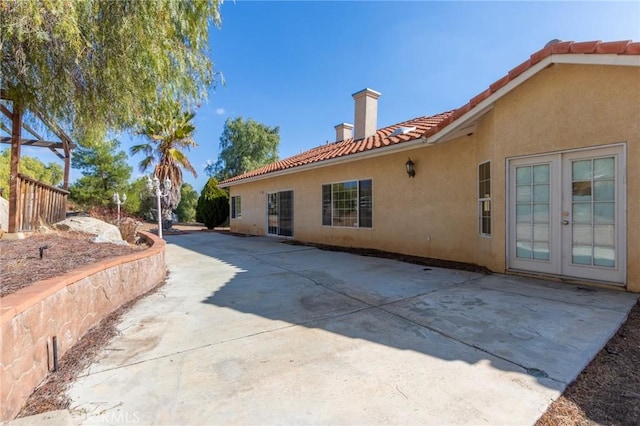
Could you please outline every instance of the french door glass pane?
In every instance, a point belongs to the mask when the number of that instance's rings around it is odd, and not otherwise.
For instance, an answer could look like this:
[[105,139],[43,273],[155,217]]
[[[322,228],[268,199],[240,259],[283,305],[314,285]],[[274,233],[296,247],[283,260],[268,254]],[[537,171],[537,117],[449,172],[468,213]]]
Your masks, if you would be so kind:
[[573,203],[573,213],[572,211],[573,218],[573,222],[582,223],[591,223],[592,216],[591,215],[591,207],[592,209],[591,203]]
[[594,179],[609,179],[614,178],[615,174],[615,161],[613,157],[607,158],[594,159]]
[[591,160],[582,160],[580,161],[574,161],[572,164],[572,181],[590,181],[592,178],[592,164]]
[[535,202],[548,202],[549,200],[549,185],[547,184],[535,184],[533,190],[534,194],[533,198]]
[[532,231],[530,223],[517,223],[516,226],[516,240],[519,241],[531,240],[532,238]]
[[542,224],[534,223],[533,230],[533,240],[536,241],[549,241],[549,225],[547,224]]
[[574,264],[588,265],[592,265],[592,246],[588,245],[574,245],[572,249],[572,260]]
[[585,182],[572,182],[572,201],[590,201],[592,198],[592,190],[590,180]]
[[529,241],[518,241],[516,244],[516,257],[521,258],[527,259],[531,259],[532,257],[532,243]]
[[535,203],[533,206],[533,220],[536,222],[540,222],[549,223],[549,203]]
[[516,191],[516,202],[520,203],[521,202],[530,202],[531,200],[531,190],[532,190],[531,186],[526,185],[528,186],[517,186]]
[[593,243],[592,234],[592,227],[590,224],[584,225],[586,224],[572,224],[573,236],[573,244],[586,244],[590,245]]
[[531,205],[527,204],[521,204],[516,206],[516,221],[519,222],[530,222],[532,217],[531,212]]
[[609,201],[615,199],[615,182],[612,180],[604,180],[600,181],[594,181],[594,201]]
[[615,223],[615,202],[603,202],[601,203],[594,203],[594,223]]
[[531,182],[531,167],[518,167],[516,170],[516,185],[529,185]]
[[550,257],[549,243],[535,242],[533,244],[533,259],[540,260],[544,260],[549,261]]
[[516,167],[516,257],[520,258],[549,261],[550,257],[550,237],[549,232],[550,202],[550,167],[547,163],[539,165]]
[[614,247],[594,246],[594,258],[593,256],[594,265],[598,266],[609,267],[615,267],[615,252]]
[[615,246],[615,225],[595,225],[593,230],[594,238],[594,244],[598,245]]
[[543,165],[538,165],[533,167],[533,179],[534,183],[549,183],[549,177],[550,175],[549,170],[549,166],[550,165],[547,164]]
[[615,157],[602,158],[574,161],[572,163],[572,260],[573,264],[615,268]]

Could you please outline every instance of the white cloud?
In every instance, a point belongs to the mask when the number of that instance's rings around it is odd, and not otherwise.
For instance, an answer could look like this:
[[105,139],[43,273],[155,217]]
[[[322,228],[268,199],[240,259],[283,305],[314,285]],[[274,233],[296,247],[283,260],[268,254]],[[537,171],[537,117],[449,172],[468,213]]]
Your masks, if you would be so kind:
[[220,115],[224,115],[226,112],[224,108],[223,107],[219,107],[215,109],[215,114]]

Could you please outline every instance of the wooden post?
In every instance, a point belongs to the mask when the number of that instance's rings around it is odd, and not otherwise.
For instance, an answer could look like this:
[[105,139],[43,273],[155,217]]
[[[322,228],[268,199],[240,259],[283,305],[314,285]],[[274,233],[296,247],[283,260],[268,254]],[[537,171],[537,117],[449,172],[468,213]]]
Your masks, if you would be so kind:
[[10,186],[9,190],[10,194],[9,203],[9,214],[8,233],[20,232],[19,225],[20,197],[19,179],[18,176],[19,170],[20,158],[22,119],[22,108],[13,101],[12,124],[11,148],[10,171]]
[[69,183],[70,165],[71,154],[71,150],[67,150],[66,152],[66,156],[64,160],[64,173],[63,188],[64,190],[68,190]]

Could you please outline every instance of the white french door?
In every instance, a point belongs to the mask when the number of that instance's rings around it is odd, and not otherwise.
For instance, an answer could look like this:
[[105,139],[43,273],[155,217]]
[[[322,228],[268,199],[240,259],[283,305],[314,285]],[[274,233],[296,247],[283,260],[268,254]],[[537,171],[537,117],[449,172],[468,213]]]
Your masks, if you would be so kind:
[[624,284],[626,279],[626,189],[622,146],[609,147],[515,159],[509,160],[509,189],[508,254],[509,268],[542,273]]

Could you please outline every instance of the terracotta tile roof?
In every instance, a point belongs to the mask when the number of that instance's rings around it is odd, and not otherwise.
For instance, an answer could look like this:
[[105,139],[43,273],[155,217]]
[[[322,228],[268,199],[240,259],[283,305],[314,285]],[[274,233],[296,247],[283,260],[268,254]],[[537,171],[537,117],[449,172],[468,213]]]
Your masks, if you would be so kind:
[[[226,180],[220,183],[225,184],[274,172],[331,159],[398,144],[412,140],[418,139],[431,129],[435,129],[439,123],[448,118],[454,111],[450,111],[429,117],[425,116],[416,118],[389,126],[378,130],[375,135],[366,138],[355,140],[351,138],[341,141],[325,144],[296,155],[262,167],[238,176]],[[415,127],[415,130],[392,136],[393,131],[402,127],[407,128]]]
[[[550,43],[542,49],[534,53],[526,60],[511,70],[503,77],[499,79],[464,105],[454,110],[431,116],[423,116],[389,126],[378,130],[375,135],[365,138],[356,140],[352,138],[342,141],[325,144],[296,155],[226,180],[220,184],[227,184],[238,181],[292,168],[389,146],[434,135],[463,115],[533,66],[551,55],[566,54],[599,54],[640,55],[640,43],[627,40],[608,42],[595,41],[585,42],[561,41]],[[393,131],[401,127],[409,128],[415,125],[416,129],[405,134],[390,136]]]

